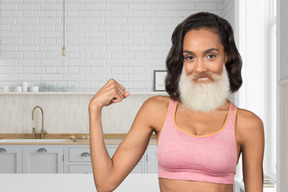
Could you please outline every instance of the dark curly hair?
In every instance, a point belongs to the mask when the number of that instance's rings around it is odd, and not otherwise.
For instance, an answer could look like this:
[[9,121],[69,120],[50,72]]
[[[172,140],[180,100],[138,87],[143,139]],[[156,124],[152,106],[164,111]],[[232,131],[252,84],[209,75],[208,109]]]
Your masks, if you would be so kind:
[[180,76],[182,72],[183,66],[183,42],[185,34],[189,31],[194,29],[198,30],[201,28],[206,28],[218,35],[224,49],[228,56],[228,60],[225,66],[228,74],[230,86],[230,91],[233,93],[237,91],[241,87],[242,83],[241,69],[242,67],[242,60],[240,55],[236,47],[234,39],[233,30],[230,24],[224,19],[214,14],[205,12],[199,12],[188,17],[176,27],[173,33],[171,38],[172,46],[170,50],[166,59],[166,63],[167,75],[165,79],[165,88],[170,97],[175,100],[180,100],[179,83]]

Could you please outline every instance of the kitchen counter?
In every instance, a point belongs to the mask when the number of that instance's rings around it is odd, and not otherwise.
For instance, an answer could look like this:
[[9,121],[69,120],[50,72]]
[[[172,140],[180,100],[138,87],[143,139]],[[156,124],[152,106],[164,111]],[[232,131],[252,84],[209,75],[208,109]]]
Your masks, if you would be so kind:
[[[92,174],[0,174],[0,191],[5,192],[40,192],[65,192],[63,191],[72,192],[79,192],[83,191],[88,192],[96,192],[96,190]],[[160,192],[158,182],[158,174],[130,174],[120,185],[114,192],[149,192],[147,191],[156,192]]]
[[[89,140],[87,139],[77,139],[83,137],[87,138],[89,134],[48,134],[46,138],[47,139],[41,140],[43,139],[31,139],[31,134],[0,134],[0,145],[89,145]],[[122,142],[126,135],[127,134],[104,134],[104,141],[106,145],[118,145]],[[152,145],[156,145],[157,143],[156,135],[153,134],[150,140],[149,144]],[[76,136],[76,139],[76,140],[69,139],[71,135]],[[40,138],[39,136],[35,138]]]
[[[0,139],[0,146],[3,145],[90,145],[89,140],[83,141],[76,141],[76,142],[72,140],[62,141],[60,142],[53,140],[53,142],[49,141],[45,142],[46,141],[36,141],[38,140],[33,141],[29,140],[30,141],[22,141],[24,142],[18,141],[16,142],[7,140],[1,141]],[[106,145],[119,145],[122,141],[124,139],[105,139],[104,141]],[[155,139],[151,139],[149,143],[151,145],[156,145],[157,141]]]

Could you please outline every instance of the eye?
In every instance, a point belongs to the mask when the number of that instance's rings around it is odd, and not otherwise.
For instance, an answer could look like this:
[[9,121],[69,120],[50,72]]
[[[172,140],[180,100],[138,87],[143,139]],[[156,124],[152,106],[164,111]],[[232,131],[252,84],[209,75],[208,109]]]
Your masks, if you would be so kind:
[[195,58],[192,56],[184,56],[184,59],[190,61],[191,61]]
[[209,54],[207,57],[209,58],[207,59],[215,59],[216,57],[217,56],[213,54]]

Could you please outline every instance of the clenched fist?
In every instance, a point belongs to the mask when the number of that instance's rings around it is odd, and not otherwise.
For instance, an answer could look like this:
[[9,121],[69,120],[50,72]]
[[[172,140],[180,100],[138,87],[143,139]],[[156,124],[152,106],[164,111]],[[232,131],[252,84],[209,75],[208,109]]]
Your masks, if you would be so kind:
[[102,107],[110,105],[110,104],[119,102],[123,99],[129,96],[129,92],[125,92],[125,88],[116,81],[114,79],[110,79],[94,96],[91,100],[89,106],[89,110],[92,110],[101,109]]

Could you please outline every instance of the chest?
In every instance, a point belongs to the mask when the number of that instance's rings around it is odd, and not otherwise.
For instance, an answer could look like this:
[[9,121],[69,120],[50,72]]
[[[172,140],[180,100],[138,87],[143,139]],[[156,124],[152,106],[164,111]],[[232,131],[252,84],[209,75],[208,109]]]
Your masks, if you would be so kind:
[[209,135],[214,133],[220,130],[224,126],[227,121],[228,114],[228,110],[214,112],[204,113],[191,112],[186,110],[179,107],[180,108],[176,108],[176,110],[174,114],[174,121],[176,126],[183,131],[188,134],[191,135],[199,136],[204,135]]
[[[202,138],[189,138],[181,136],[180,137],[181,133],[175,133],[173,139],[168,140],[170,142],[158,142],[158,149],[157,153],[158,157],[158,160],[162,167],[165,167],[169,169],[182,170],[196,170],[211,173],[215,172],[219,174],[224,174],[228,172],[234,171],[236,164],[237,160],[236,149],[232,137],[225,140],[216,137]],[[161,138],[164,139],[164,133]]]

